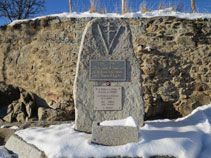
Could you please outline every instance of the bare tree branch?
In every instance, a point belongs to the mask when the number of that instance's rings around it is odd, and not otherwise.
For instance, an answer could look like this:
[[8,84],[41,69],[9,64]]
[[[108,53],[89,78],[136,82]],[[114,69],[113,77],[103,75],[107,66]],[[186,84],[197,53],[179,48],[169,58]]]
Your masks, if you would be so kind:
[[45,7],[45,0],[0,0],[0,17],[5,17],[9,19],[11,21],[18,19],[25,19],[33,16],[40,13],[40,12],[44,11]]

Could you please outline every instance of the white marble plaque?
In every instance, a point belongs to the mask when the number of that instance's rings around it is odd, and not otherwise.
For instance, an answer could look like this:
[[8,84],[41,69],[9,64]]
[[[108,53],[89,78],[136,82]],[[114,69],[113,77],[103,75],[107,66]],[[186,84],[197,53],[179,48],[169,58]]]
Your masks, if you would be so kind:
[[122,87],[94,87],[94,110],[122,110]]

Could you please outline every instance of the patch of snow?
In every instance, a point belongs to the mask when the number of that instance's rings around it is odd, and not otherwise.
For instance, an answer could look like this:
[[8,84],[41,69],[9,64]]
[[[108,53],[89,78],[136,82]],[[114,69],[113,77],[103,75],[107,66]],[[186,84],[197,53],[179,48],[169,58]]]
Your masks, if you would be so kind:
[[133,117],[129,116],[128,118],[119,120],[107,120],[100,123],[101,126],[125,126],[134,127],[138,127],[138,123],[137,122]]
[[[135,12],[127,13],[123,15],[116,13],[108,13],[104,14],[98,13],[91,13],[87,12],[79,13],[75,12],[71,13],[66,13],[54,14],[45,16],[37,17],[31,20],[41,19],[46,17],[50,17],[69,18],[78,18],[97,17],[101,17],[120,18],[149,18],[161,16],[174,16],[180,18],[192,19],[205,18],[211,19],[211,14],[201,13],[186,13],[173,11],[172,8],[167,8],[165,9],[159,10],[155,10],[151,12],[142,13],[140,12]],[[20,23],[26,21],[30,20],[29,19],[26,19],[22,20],[16,20],[9,24],[11,26],[16,25],[14,24]]]
[[138,157],[149,158],[150,156],[161,155],[166,155],[173,156],[181,158],[209,158],[211,154],[211,104],[197,108],[189,115],[183,118],[178,119],[174,121],[165,119],[165,120],[146,121],[144,127],[141,127],[139,132],[140,134],[139,143],[132,143],[120,146],[116,146],[112,147],[93,144],[89,141],[92,135],[81,132],[75,131],[73,122],[70,124],[54,125],[47,128],[40,128],[42,127],[24,129],[16,132],[16,134],[23,138],[26,141],[31,144],[33,144],[41,150],[50,158],[56,158],[65,157],[69,158],[76,157],[104,157],[119,156]]
[[12,126],[8,128],[11,129],[15,129],[15,130],[20,128],[16,127],[18,126]]
[[20,129],[16,126],[7,126],[3,125],[1,126],[0,127],[1,128],[13,129],[17,130],[15,129]]
[[148,46],[144,48],[144,50],[151,51],[152,48],[149,46]]

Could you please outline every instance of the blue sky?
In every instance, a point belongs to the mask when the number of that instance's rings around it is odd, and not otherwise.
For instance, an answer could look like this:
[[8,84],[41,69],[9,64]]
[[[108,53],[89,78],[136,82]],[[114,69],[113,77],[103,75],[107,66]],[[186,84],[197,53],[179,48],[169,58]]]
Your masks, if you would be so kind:
[[[37,15],[37,16],[53,14],[57,13],[68,12],[69,6],[68,7],[69,0],[46,0],[46,11]],[[190,0],[145,0],[149,9],[156,9],[159,3],[162,2],[168,5],[169,3],[174,4],[176,3],[181,5],[185,12],[190,12]],[[107,12],[120,12],[121,4],[121,0],[95,0],[100,8],[106,8]],[[90,0],[72,0],[73,11],[79,12],[83,12],[88,10],[90,7]],[[194,0],[196,1],[196,5],[198,12],[200,12],[211,13],[211,0]],[[127,0],[129,10],[138,11],[140,7],[140,5],[143,0]],[[1,25],[5,24],[10,22],[5,18],[0,18],[0,25]]]

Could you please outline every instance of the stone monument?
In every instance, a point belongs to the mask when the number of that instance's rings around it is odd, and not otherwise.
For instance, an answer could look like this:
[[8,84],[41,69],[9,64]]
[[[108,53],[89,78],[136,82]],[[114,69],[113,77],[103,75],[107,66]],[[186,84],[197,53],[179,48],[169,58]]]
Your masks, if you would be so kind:
[[77,68],[73,92],[74,96],[76,117],[75,118],[75,130],[91,133],[93,121],[100,122],[106,120],[112,120],[123,119],[129,116],[131,116],[137,120],[139,126],[143,126],[144,112],[144,103],[142,98],[141,81],[141,75],[138,62],[133,51],[132,41],[132,37],[129,25],[124,20],[118,19],[95,19],[89,22],[86,27],[82,39],[77,64]]

